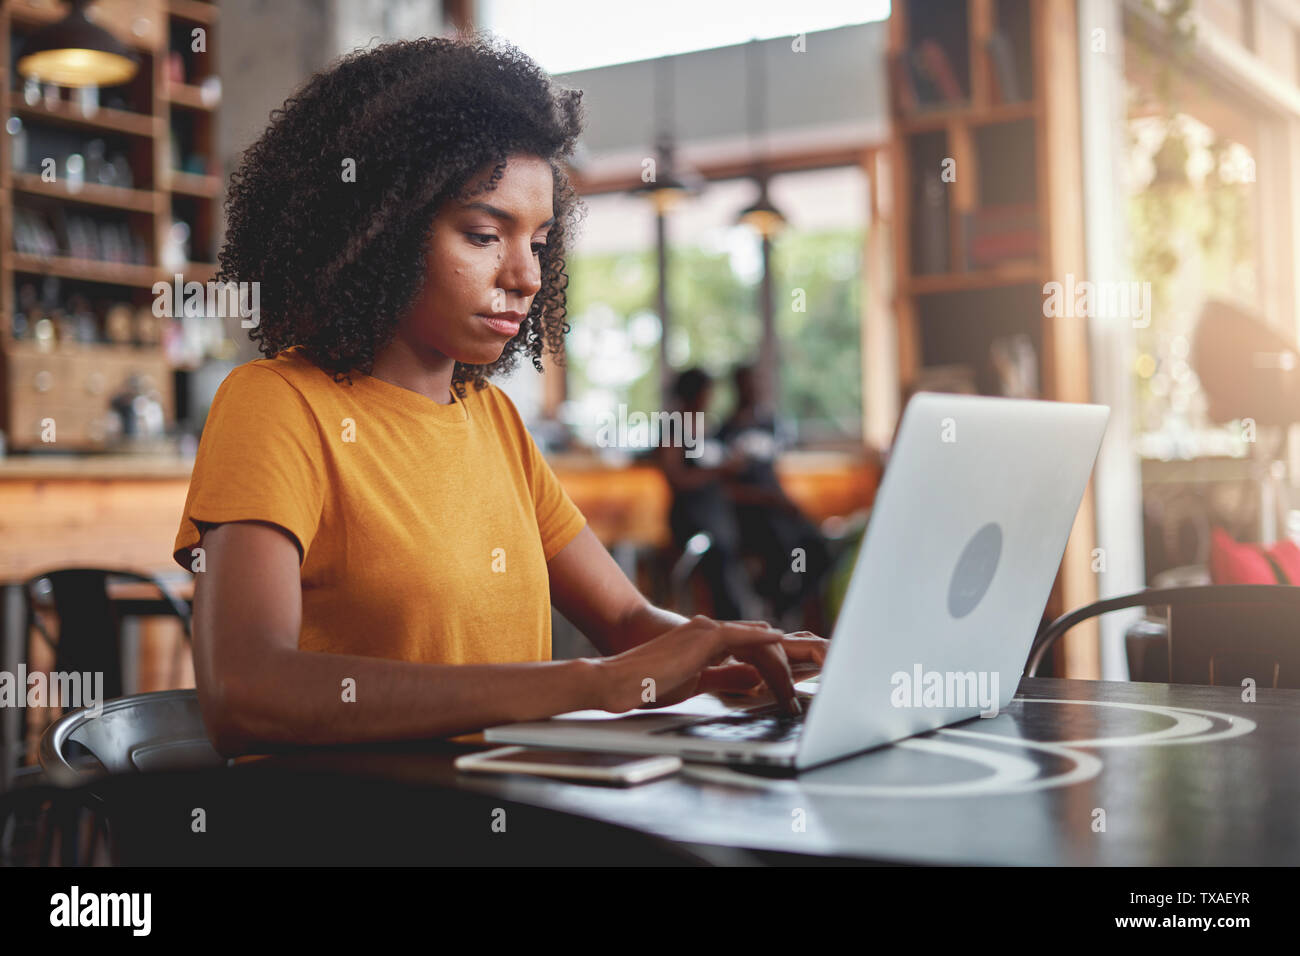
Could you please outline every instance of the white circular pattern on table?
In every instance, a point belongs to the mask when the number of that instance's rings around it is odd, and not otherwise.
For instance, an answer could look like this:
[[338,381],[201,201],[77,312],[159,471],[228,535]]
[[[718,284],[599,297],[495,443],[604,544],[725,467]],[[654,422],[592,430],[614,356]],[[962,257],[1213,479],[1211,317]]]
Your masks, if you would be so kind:
[[[680,772],[697,780],[778,792],[795,792],[827,796],[916,798],[1003,795],[1065,786],[1090,780],[1099,774],[1104,762],[1097,756],[1077,748],[1159,746],[1219,741],[1251,733],[1257,725],[1247,718],[1202,709],[1129,703],[1059,699],[1016,698],[1022,704],[1046,703],[1115,708],[1159,715],[1174,721],[1169,728],[1123,736],[1065,741],[1035,741],[1004,734],[994,734],[949,727],[936,730],[945,738],[915,737],[895,742],[892,747],[972,762],[990,768],[993,773],[976,779],[932,784],[858,784],[850,782],[815,781],[816,768],[797,778],[774,779],[718,766],[686,764]],[[1045,776],[1041,765],[1023,756],[997,749],[988,749],[987,744],[1009,748],[1025,748],[1061,758],[1069,764],[1066,769]],[[1226,725],[1214,731],[1215,719]]]

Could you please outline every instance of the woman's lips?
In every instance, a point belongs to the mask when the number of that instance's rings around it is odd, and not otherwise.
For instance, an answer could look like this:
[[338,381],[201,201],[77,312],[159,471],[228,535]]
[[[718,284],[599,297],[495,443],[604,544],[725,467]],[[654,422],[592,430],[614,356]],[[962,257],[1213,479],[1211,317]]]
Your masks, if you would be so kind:
[[511,337],[518,333],[522,320],[513,320],[502,318],[496,318],[480,315],[479,317],[485,321],[489,327],[501,334]]

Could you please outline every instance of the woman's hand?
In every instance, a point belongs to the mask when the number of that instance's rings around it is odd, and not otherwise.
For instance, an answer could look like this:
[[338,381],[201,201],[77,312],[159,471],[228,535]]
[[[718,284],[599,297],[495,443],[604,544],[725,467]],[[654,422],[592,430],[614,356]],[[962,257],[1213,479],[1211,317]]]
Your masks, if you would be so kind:
[[[827,642],[807,632],[786,635],[762,621],[719,622],[699,614],[686,623],[621,654],[597,660],[603,692],[603,709],[619,714],[638,707],[662,707],[679,702],[702,692],[746,693],[767,686],[779,702],[797,712],[790,661],[799,662],[801,671],[820,669]],[[801,673],[799,679],[805,679],[810,673]]]
[[[784,635],[781,645],[791,665],[792,679],[796,684],[820,675],[829,641],[805,630]],[[749,671],[755,678],[749,686],[736,686],[743,683],[741,676],[746,665],[730,659],[712,670],[734,669],[734,678],[726,682],[727,686],[716,688],[701,686],[700,691],[713,691],[722,698],[746,697],[759,697],[766,692],[767,686],[751,667]]]
[[[829,641],[808,631],[799,631],[786,634],[782,637],[781,646],[791,666],[792,677],[796,683],[815,677],[821,672],[829,645]],[[764,690],[765,685],[760,678],[749,686],[741,689],[740,693],[757,694]],[[723,666],[727,666],[728,662],[724,662]],[[737,692],[729,688],[729,692]]]

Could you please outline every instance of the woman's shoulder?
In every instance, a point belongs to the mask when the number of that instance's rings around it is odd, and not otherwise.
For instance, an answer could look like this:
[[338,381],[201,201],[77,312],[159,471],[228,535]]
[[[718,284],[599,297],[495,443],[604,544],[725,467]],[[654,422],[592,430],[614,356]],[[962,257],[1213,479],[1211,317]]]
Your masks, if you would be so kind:
[[329,374],[301,355],[283,352],[273,358],[262,358],[235,366],[221,383],[213,397],[211,405],[212,411],[222,411],[239,416],[255,416],[259,418],[283,414],[298,418],[310,417],[308,410],[317,406],[321,390],[333,382]]
[[292,362],[277,358],[246,362],[232,369],[214,393],[204,421],[201,441],[216,447],[248,446],[262,449],[281,447],[301,450],[315,448],[318,443],[320,409],[307,390],[299,387],[303,372]]
[[[251,361],[237,367],[236,371],[243,369],[261,369],[272,373],[298,390],[305,393],[334,384],[333,375],[313,362],[302,350],[302,346],[294,346],[280,352],[274,358],[263,358]],[[265,378],[265,376],[257,375],[248,377]]]
[[295,401],[299,398],[305,399],[309,405],[324,392],[335,386],[332,374],[321,368],[300,352],[296,346],[270,358],[256,359],[234,367],[223,381],[217,396],[225,399],[232,393],[237,393],[247,401]]

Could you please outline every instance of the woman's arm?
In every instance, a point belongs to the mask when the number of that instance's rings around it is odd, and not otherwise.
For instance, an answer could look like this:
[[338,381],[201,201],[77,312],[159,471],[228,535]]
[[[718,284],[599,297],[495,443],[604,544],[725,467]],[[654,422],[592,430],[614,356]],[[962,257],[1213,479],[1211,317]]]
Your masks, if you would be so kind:
[[638,645],[687,621],[682,615],[653,606],[632,583],[588,525],[548,563],[551,603],[605,655],[614,655]]
[[[330,744],[452,736],[489,726],[601,706],[605,701],[592,659],[494,665],[435,665],[366,657],[300,651],[297,647],[302,615],[299,555],[294,539],[274,525],[234,521],[211,528],[202,536],[206,569],[196,576],[193,624],[196,681],[203,718],[213,745],[224,754],[271,750],[281,745]],[[355,702],[345,701],[344,680],[355,681]]]
[[[452,736],[504,723],[539,719],[579,709],[629,710],[646,704],[647,678],[656,689],[654,701],[662,705],[709,688],[704,680],[747,686],[764,679],[781,696],[794,696],[789,665],[780,647],[781,633],[762,624],[722,624],[699,616],[684,623],[673,614],[664,633],[647,618],[630,622],[639,634],[657,631],[655,638],[613,657],[495,665],[437,665],[297,650],[302,613],[299,555],[293,538],[273,524],[240,521],[210,527],[202,536],[206,569],[196,580],[193,624],[195,669],[200,706],[210,741],[225,756],[305,745],[330,745]],[[751,663],[711,668],[734,653]],[[346,680],[356,692],[345,694]]]
[[[710,628],[730,627],[700,616],[690,619],[651,604],[636,588],[587,525],[548,564],[552,604],[606,656],[597,662],[604,673],[620,661],[643,674],[654,669],[648,662],[633,663],[638,656],[654,659],[652,646],[665,640],[667,633],[694,628],[696,641],[711,639]],[[709,656],[706,667],[672,689],[663,688],[654,703],[661,706],[707,691],[749,691],[766,683],[780,702],[794,698],[791,663],[819,668],[825,657],[828,641],[807,631],[783,636],[776,646],[746,648],[733,656],[726,654]],[[770,627],[762,622],[741,622],[746,625]]]

